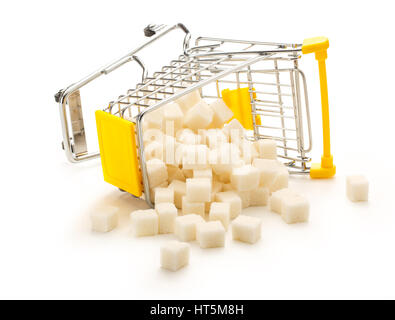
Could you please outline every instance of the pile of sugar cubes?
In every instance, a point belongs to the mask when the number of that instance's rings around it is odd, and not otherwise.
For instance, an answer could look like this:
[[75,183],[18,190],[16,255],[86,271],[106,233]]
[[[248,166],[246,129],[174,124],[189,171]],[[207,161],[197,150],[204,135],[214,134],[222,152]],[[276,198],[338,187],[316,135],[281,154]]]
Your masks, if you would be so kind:
[[[261,238],[261,219],[242,215],[242,209],[254,206],[269,206],[270,210],[279,214],[286,223],[297,223],[309,221],[309,203],[303,196],[288,188],[289,173],[286,167],[277,160],[277,146],[274,140],[265,139],[256,141],[247,138],[252,135],[233,117],[233,113],[220,98],[209,104],[202,99],[198,91],[194,91],[173,102],[148,114],[143,121],[144,152],[150,188],[149,195],[155,209],[133,211],[130,215],[131,227],[134,235],[138,237],[173,233],[176,239],[161,246],[161,267],[175,271],[189,263],[189,241],[197,241],[201,248],[225,247],[225,233],[231,228],[233,240],[254,244]],[[114,214],[102,215],[98,213],[92,217],[94,230],[108,232],[116,225]],[[349,191],[350,197],[361,197],[361,191]]]

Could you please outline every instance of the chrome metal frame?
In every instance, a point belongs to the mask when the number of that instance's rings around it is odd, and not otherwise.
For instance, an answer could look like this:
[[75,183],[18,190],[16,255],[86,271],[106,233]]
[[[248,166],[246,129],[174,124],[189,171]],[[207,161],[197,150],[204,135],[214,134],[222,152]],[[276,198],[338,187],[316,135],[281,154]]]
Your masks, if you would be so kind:
[[[232,85],[238,88],[247,85],[250,90],[254,133],[246,138],[253,140],[269,138],[279,141],[279,149],[284,151],[278,156],[283,158],[292,173],[309,173],[307,163],[311,160],[306,156],[312,147],[312,139],[306,79],[304,73],[298,68],[298,59],[300,58],[301,44],[294,44],[201,37],[197,38],[194,47],[189,47],[191,36],[187,28],[181,23],[168,28],[151,26],[154,33],[163,29],[161,33],[126,55],[78,82],[61,91],[59,99],[63,133],[63,141],[68,159],[73,162],[77,162],[98,156],[98,153],[75,153],[72,143],[76,144],[76,132],[69,133],[66,108],[72,94],[101,75],[109,73],[130,61],[136,61],[143,70],[142,81],[109,104],[103,110],[136,123],[136,132],[140,165],[145,190],[150,190],[145,159],[142,123],[145,116],[164,105],[198,89],[204,98],[221,98],[219,87]],[[135,54],[169,32],[179,28],[184,31],[183,53],[149,77],[143,63]],[[216,96],[205,94],[205,89],[211,84],[216,86]],[[269,118],[279,118],[278,126],[267,125],[265,121]],[[303,118],[306,117],[308,143],[306,148]],[[273,76],[275,80],[265,81],[256,80],[263,75]],[[145,200],[152,206],[149,192],[145,192]],[[285,84],[281,77],[288,74],[290,80]],[[269,130],[277,130],[279,134],[265,134]],[[267,95],[273,96],[275,100],[262,98]],[[258,115],[262,120],[262,124],[258,124]],[[279,64],[285,64],[288,66],[280,68]],[[290,105],[285,103],[288,98]],[[301,106],[304,99],[304,107]],[[136,116],[132,116],[135,110]]]

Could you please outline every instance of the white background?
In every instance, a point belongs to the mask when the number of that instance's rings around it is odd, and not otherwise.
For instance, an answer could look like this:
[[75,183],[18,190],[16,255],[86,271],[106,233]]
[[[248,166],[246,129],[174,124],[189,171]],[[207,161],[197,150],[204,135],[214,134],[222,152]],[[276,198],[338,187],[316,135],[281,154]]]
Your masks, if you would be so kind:
[[[1,132],[0,269],[0,298],[71,298],[184,299],[342,298],[395,298],[395,218],[393,194],[395,184],[393,167],[394,155],[394,49],[393,33],[395,25],[390,1],[198,1],[3,1],[0,6],[0,72]],[[133,209],[146,207],[144,202],[135,200],[103,181],[99,159],[76,166],[68,163],[60,147],[61,136],[58,107],[53,98],[54,93],[104,64],[134,48],[140,41],[145,24],[152,23],[185,23],[194,36],[203,35],[267,41],[299,42],[310,36],[327,35],[331,43],[327,60],[333,153],[338,172],[335,179],[320,181],[293,177],[290,183],[311,201],[311,218],[308,224],[286,225],[278,215],[269,212],[267,208],[250,208],[244,213],[263,218],[262,240],[253,246],[232,242],[229,232],[225,249],[202,250],[192,243],[191,265],[175,274],[159,269],[159,248],[161,243],[172,236],[136,239],[129,234],[127,216]],[[319,160],[321,152],[321,127],[319,92],[316,60],[310,55],[302,58],[308,81],[314,127],[314,159]],[[90,232],[88,213],[103,204],[117,205],[122,212],[121,226],[110,234],[100,235]],[[351,203],[345,197],[345,174],[364,173],[370,181],[371,190],[369,203]],[[101,106],[84,106],[88,115]]]

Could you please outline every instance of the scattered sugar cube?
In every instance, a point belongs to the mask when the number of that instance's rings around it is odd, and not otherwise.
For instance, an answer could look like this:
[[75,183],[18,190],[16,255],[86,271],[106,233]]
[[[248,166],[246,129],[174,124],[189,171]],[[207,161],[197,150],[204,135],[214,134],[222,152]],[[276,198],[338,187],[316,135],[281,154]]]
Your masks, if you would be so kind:
[[184,114],[180,107],[177,103],[169,103],[163,107],[163,123],[162,128],[164,128],[164,132],[166,130],[167,122],[172,122],[174,131],[177,132],[177,130],[181,129],[183,125],[183,122]]
[[173,203],[158,203],[160,204],[155,204],[155,209],[158,215],[159,221],[159,234],[173,233],[174,232],[175,224],[175,220],[178,214],[178,213],[177,209]]
[[268,202],[270,192],[268,188],[264,187],[260,187],[256,189],[250,191],[250,206],[266,206]]
[[349,200],[354,202],[359,201],[368,201],[369,186],[369,182],[368,181],[364,176],[360,175],[354,175],[352,176],[347,176],[346,181],[346,193]]
[[228,142],[228,138],[225,133],[221,130],[217,129],[209,129],[205,134],[205,141],[208,147],[211,149],[217,148]]
[[288,195],[283,197],[281,208],[281,215],[284,221],[289,224],[304,222],[307,222],[309,218],[309,204],[307,200],[303,197],[296,195]]
[[186,179],[186,200],[189,202],[209,202],[211,198],[212,183],[210,179],[206,178],[193,178],[191,179]]
[[205,203],[203,202],[189,202],[186,197],[185,195],[183,198],[182,196],[182,212],[184,215],[191,214],[197,214],[203,217],[205,216]]
[[216,193],[218,192],[211,192],[211,198],[210,202],[205,202],[205,213],[208,214],[210,210],[212,202],[214,202],[216,197]]
[[189,109],[185,115],[184,120],[184,125],[189,128],[194,130],[203,129],[208,127],[212,121],[213,117],[213,112],[211,109],[204,100],[201,100],[195,105],[190,109]]
[[276,160],[266,159],[261,159],[257,158],[253,160],[253,166],[257,168],[260,172],[260,186],[269,188],[270,192],[273,192],[288,187],[288,183],[289,175],[287,168],[283,164]]
[[117,226],[118,222],[118,216],[117,211],[119,210],[115,207],[105,207],[94,211],[91,213],[90,218],[91,222],[92,230],[98,232],[108,232],[112,230]]
[[146,236],[152,236],[158,234],[158,215],[154,209],[149,209],[145,210],[138,210],[131,213],[130,215],[132,230],[135,236],[139,237]]
[[239,215],[232,223],[232,234],[233,240],[236,240],[252,244],[256,243],[261,237],[261,226],[262,222],[261,219],[253,217],[243,215]]
[[226,231],[228,228],[228,226],[230,222],[230,204],[225,202],[212,202],[211,205],[209,213],[209,220],[212,221],[220,221],[225,229]]
[[182,181],[176,180],[174,180],[170,183],[169,188],[172,188],[174,191],[174,203],[177,208],[180,209],[182,208],[182,199],[186,194],[186,183]]
[[193,214],[187,214],[189,215],[182,216],[178,216],[175,221],[175,234],[180,241],[192,241],[196,240],[196,226],[197,224],[205,222],[201,215]]
[[236,192],[232,191],[229,191],[225,192],[220,192],[216,194],[216,201],[219,202],[226,202],[230,204],[230,218],[233,219],[237,217],[241,212],[242,208],[242,201],[240,197]]
[[231,183],[234,189],[241,191],[247,191],[252,190],[258,188],[260,181],[260,173],[257,168],[250,165],[246,165],[238,168],[233,168],[231,176]]
[[270,210],[276,213],[281,214],[282,206],[282,202],[284,198],[288,196],[297,195],[294,191],[287,188],[286,188],[273,192],[270,198],[269,205],[270,203]]
[[273,160],[277,159],[277,144],[275,140],[267,139],[262,139],[257,141],[256,140],[256,144],[260,157],[264,159],[273,159]]
[[153,159],[158,159],[162,160],[164,159],[163,154],[163,144],[156,141],[152,141],[145,146],[144,151],[146,161]]
[[171,183],[174,179],[175,180],[185,181],[185,177],[182,170],[179,167],[171,165],[167,165],[168,177],[168,179]]
[[176,100],[176,102],[180,107],[182,110],[184,114],[191,108],[201,101],[201,97],[199,92],[200,91],[196,90],[192,92],[183,96]]
[[207,222],[199,223],[196,226],[196,240],[198,241],[201,248],[209,248],[224,247],[225,243],[225,231],[224,227],[220,221],[211,221]]
[[221,127],[233,117],[233,113],[230,109],[224,102],[222,99],[217,99],[210,104],[210,108],[213,110],[214,114],[213,121],[212,125],[217,128]]
[[172,271],[176,271],[185,266],[189,263],[190,252],[190,248],[189,244],[177,241],[170,241],[161,246],[160,255],[161,267],[168,270]]
[[208,178],[211,182],[213,178],[212,169],[210,168],[206,168],[208,169],[197,169],[193,170],[193,178]]
[[155,193],[155,204],[164,203],[174,203],[174,190],[171,188],[156,188]]
[[164,182],[158,186],[153,188],[150,188],[150,197],[151,201],[154,201],[155,199],[155,193],[156,189],[161,188],[167,188],[168,186],[168,182],[166,181]]
[[150,188],[153,188],[167,181],[168,177],[167,168],[165,164],[162,160],[156,159],[151,159],[146,162],[149,184],[150,184]]

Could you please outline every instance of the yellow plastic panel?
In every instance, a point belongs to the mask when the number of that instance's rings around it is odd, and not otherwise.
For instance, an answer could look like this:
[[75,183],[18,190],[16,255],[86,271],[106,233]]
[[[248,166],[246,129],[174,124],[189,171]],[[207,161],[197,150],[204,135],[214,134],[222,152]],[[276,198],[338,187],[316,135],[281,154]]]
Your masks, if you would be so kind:
[[100,110],[95,112],[98,136],[101,158],[104,180],[113,185],[138,197],[142,196],[142,181],[137,152],[135,133],[135,125],[131,122],[115,116],[106,112]]
[[[241,88],[233,90],[227,89],[222,90],[221,94],[224,101],[227,106],[231,109],[234,114],[234,118],[238,120],[242,124],[245,129],[249,130],[253,130],[253,122],[250,95],[248,86],[247,88]],[[257,116],[257,125],[261,125],[261,120],[260,116]],[[257,96],[254,92],[254,98]]]

